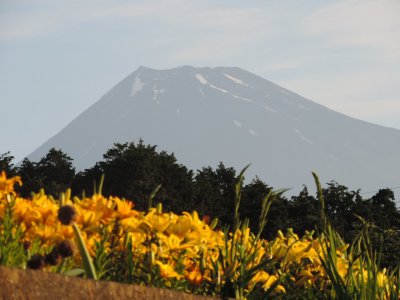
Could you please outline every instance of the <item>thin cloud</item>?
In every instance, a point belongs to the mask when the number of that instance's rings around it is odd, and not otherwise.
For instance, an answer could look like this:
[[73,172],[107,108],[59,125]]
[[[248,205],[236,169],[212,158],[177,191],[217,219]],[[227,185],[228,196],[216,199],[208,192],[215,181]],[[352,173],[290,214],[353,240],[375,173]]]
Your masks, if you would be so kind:
[[266,71],[276,71],[287,70],[291,70],[295,69],[299,67],[299,63],[295,61],[283,61],[281,62],[267,65],[264,69]]
[[[165,42],[164,49],[168,49],[164,57],[167,62],[171,64],[184,64],[196,62],[221,65],[228,61],[240,61],[242,57],[254,50],[255,45],[260,44],[272,38],[275,33],[271,28],[272,22],[263,9],[214,9],[210,10],[206,8],[199,11],[191,10],[184,13],[179,13],[179,17],[169,15],[163,21],[168,26],[166,30],[174,38],[162,39]],[[154,43],[161,46],[161,40]],[[262,32],[259,28],[263,28]]]
[[385,56],[388,61],[400,62],[400,25],[399,10],[400,12],[400,2],[396,0],[385,0],[381,1],[365,0],[354,0],[352,1],[346,1],[324,7],[314,12],[306,18],[303,23],[306,35],[315,36],[321,38],[330,46],[354,47],[361,47],[379,51],[379,53]]
[[[358,71],[350,71],[345,74],[323,74],[318,78],[315,76],[304,76],[303,78],[282,82],[281,84],[305,97],[322,104],[330,108],[346,114],[352,116],[363,119],[384,117],[387,114],[400,111],[400,98],[394,96],[392,92],[398,84],[398,74],[394,71],[377,68],[368,72],[367,70]],[[398,127],[397,124],[392,126]]]
[[29,2],[31,7],[23,11],[11,3],[7,5],[7,10],[0,14],[0,40],[8,40],[29,38],[33,38],[54,33],[65,28],[75,27],[85,23],[107,19],[132,18],[152,18],[156,20],[162,16],[166,11],[173,11],[174,8],[183,4],[184,0],[162,1],[140,1],[124,3],[91,1],[74,1],[76,0],[54,2],[37,0]]

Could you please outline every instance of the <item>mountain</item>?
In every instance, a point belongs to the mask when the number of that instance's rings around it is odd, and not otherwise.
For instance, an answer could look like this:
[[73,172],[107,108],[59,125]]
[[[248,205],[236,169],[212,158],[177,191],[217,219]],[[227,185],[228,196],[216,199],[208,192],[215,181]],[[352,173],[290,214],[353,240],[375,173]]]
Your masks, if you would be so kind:
[[78,170],[90,167],[116,142],[138,141],[141,137],[146,144],[158,145],[158,149],[174,153],[179,162],[194,170],[206,166],[216,166],[220,161],[239,170],[249,163],[253,164],[247,173],[247,179],[257,174],[264,182],[277,188],[284,187],[299,189],[302,184],[313,185],[310,171],[317,171],[323,183],[333,180],[354,189],[361,188],[366,192],[400,185],[400,130],[375,125],[346,116],[302,97],[265,79],[239,68],[233,67],[199,68],[185,66],[174,69],[158,70],[141,67],[116,85],[99,100],[81,114],[63,129],[27,157],[35,162],[45,155],[51,147],[60,148],[74,159],[74,164]]

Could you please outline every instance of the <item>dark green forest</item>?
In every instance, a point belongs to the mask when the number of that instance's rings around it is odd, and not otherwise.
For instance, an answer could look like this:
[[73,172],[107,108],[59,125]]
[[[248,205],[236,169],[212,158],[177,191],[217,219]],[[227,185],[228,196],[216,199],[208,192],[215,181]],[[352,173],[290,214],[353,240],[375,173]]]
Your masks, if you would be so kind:
[[[233,207],[238,171],[221,163],[215,168],[207,167],[194,171],[178,163],[175,156],[164,151],[158,151],[157,146],[147,145],[142,140],[137,143],[117,143],[103,155],[103,159],[90,168],[80,172],[76,172],[71,158],[61,150],[53,148],[38,162],[33,162],[26,158],[17,167],[14,163],[14,157],[8,152],[0,155],[0,170],[4,170],[10,176],[20,175],[24,184],[17,188],[19,195],[26,197],[43,189],[49,194],[56,197],[70,187],[73,195],[92,195],[99,183],[104,174],[104,181],[102,192],[105,196],[113,195],[132,200],[136,209],[147,210],[149,196],[159,186],[157,193],[154,199],[154,204],[161,202],[165,209],[177,212],[196,210],[202,218],[209,220],[219,218],[219,226],[232,226],[234,211]],[[393,191],[387,188],[379,190],[369,198],[362,197],[359,190],[354,191],[332,180],[323,189],[326,206],[326,212],[335,228],[345,241],[352,241],[362,228],[360,217],[364,218],[370,225],[369,230],[372,244],[381,255],[381,267],[394,266],[400,264],[400,212],[396,206]],[[301,236],[306,231],[321,230],[322,222],[319,211],[319,202],[316,196],[310,193],[306,185],[298,195],[288,198],[280,193],[271,206],[268,217],[268,222],[263,234],[264,239],[272,239],[278,230],[285,230],[290,227]],[[248,218],[252,228],[256,229],[258,225],[262,198],[274,188],[256,177],[242,184],[242,199],[239,212],[242,218]]]

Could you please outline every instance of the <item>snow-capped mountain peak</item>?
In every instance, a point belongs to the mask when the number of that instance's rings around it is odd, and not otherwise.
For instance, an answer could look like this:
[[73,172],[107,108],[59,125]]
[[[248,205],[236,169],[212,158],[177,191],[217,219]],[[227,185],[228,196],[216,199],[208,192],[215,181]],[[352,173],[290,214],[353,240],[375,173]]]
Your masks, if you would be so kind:
[[116,142],[137,141],[141,138],[148,144],[158,145],[160,149],[175,153],[178,160],[190,168],[197,169],[207,165],[216,166],[219,161],[239,169],[252,162],[248,177],[257,174],[262,180],[275,187],[299,187],[303,184],[313,185],[310,171],[314,170],[319,173],[323,182],[334,180],[353,188],[373,189],[389,186],[397,186],[400,175],[400,131],[375,125],[348,117],[302,97],[265,79],[237,67],[196,68],[189,66],[160,71],[142,66],[111,89],[99,100],[75,119],[70,124],[32,153],[29,158],[35,161],[44,156],[51,147],[60,148],[73,158],[78,171],[90,167],[97,161],[102,159],[102,154]]

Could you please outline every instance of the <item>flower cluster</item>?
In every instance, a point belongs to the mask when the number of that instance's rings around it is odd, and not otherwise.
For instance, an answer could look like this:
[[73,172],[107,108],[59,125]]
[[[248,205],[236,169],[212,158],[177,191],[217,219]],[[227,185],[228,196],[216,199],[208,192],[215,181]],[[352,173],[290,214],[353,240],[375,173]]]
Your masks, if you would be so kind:
[[[317,285],[322,289],[325,287],[329,279],[323,266],[322,260],[325,256],[327,243],[324,239],[314,239],[310,233],[301,238],[290,229],[285,236],[279,229],[277,239],[276,237],[271,246],[271,255],[280,262],[280,268],[291,275],[297,286],[302,287],[309,287]],[[341,248],[337,249],[336,253],[337,271],[342,278],[345,278],[347,271],[349,265],[344,252],[348,247],[348,244],[344,244]]]
[[[12,216],[22,233],[22,243],[29,246],[37,243],[43,254],[32,256],[29,265],[40,268],[57,264],[61,258],[72,256],[74,267],[79,266],[82,261],[78,251],[72,251],[70,245],[68,254],[62,254],[66,251],[64,246],[74,244],[75,237],[72,223],[78,227],[90,256],[96,261],[101,246],[104,255],[115,257],[115,253],[130,253],[122,257],[130,259],[125,263],[140,266],[134,270],[140,275],[130,277],[145,280],[162,282],[165,287],[176,287],[183,286],[185,290],[216,294],[223,294],[226,286],[243,287],[244,294],[250,294],[256,290],[269,291],[278,294],[287,292],[287,288],[292,286],[305,289],[329,290],[331,282],[324,262],[330,242],[323,236],[315,238],[310,233],[301,238],[289,229],[285,235],[280,230],[273,241],[262,240],[250,232],[249,227],[244,224],[234,232],[229,232],[215,229],[217,223],[201,219],[196,212],[177,214],[170,212],[163,212],[160,204],[144,212],[135,210],[133,202],[115,197],[105,197],[99,194],[84,198],[70,197],[68,192],[56,200],[42,191],[27,199],[18,197],[13,190],[14,183],[22,184],[18,177],[7,179],[3,172],[0,177],[0,221],[4,213],[7,203],[13,198]],[[335,271],[343,280],[347,280],[348,274],[367,280],[370,275],[363,269],[349,263],[347,251],[348,245],[343,244],[335,250]],[[390,283],[384,271],[379,273],[377,280],[380,287],[385,287]]]

